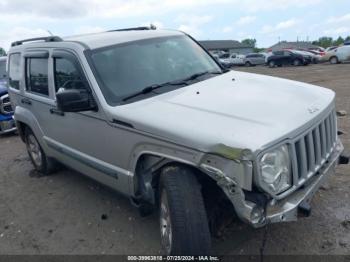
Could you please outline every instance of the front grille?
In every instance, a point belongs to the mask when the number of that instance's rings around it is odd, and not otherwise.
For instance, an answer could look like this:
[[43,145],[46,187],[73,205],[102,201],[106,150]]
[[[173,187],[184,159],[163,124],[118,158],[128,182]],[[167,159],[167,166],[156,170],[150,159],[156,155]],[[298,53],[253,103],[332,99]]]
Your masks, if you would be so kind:
[[293,154],[292,155],[292,165],[294,185],[299,186],[318,171],[323,164],[325,163],[335,147],[337,136],[336,112],[334,110],[322,120],[322,122],[305,134],[291,145]]
[[10,103],[10,99],[8,95],[7,98],[5,95],[2,102],[5,104],[6,103]]
[[5,106],[4,107],[4,111],[7,112],[11,113],[13,110],[12,111],[12,106],[11,105],[7,105]]
[[5,114],[9,114],[13,113],[13,111],[10,101],[9,95],[7,94],[6,94],[0,97],[0,113]]

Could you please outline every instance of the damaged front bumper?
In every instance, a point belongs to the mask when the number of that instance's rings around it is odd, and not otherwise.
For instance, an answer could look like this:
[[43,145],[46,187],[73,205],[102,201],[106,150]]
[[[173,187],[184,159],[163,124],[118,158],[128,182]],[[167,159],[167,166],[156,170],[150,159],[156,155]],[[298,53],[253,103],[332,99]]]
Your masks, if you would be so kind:
[[300,188],[289,196],[281,200],[277,201],[272,200],[271,202],[267,204],[265,211],[266,223],[274,223],[283,222],[296,221],[298,217],[298,210],[307,208],[310,204],[312,198],[319,188],[335,171],[335,167],[337,166],[340,155],[343,152],[344,148],[339,139],[334,150],[322,168],[311,178]]
[[[237,182],[227,176],[218,170],[214,169],[210,170],[210,168],[203,164],[202,167],[210,176],[216,180],[218,185],[222,188],[225,193],[234,206],[236,213],[240,219],[256,228],[264,226],[267,224],[272,223],[296,221],[298,217],[298,210],[307,211],[312,198],[319,188],[334,172],[340,156],[344,149],[344,148],[340,140],[338,140],[333,151],[324,164],[305,184],[285,198],[278,200],[274,199],[263,201],[256,196],[263,194],[261,194],[250,192],[244,192]],[[254,194],[253,199],[246,196]]]

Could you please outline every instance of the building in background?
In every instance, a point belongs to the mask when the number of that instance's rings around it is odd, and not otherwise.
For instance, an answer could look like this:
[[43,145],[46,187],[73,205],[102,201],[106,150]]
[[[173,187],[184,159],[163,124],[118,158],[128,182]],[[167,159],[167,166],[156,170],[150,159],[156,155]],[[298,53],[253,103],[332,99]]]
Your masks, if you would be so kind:
[[204,40],[198,42],[211,53],[213,54],[217,54],[223,51],[223,52],[231,54],[233,53],[240,54],[246,54],[251,53],[253,52],[253,48],[252,46],[248,46],[239,42],[240,41],[230,40]]
[[320,47],[312,44],[313,43],[301,41],[295,42],[291,42],[283,41],[274,45],[267,49],[269,51],[278,51],[286,49],[295,49],[312,50],[316,50]]

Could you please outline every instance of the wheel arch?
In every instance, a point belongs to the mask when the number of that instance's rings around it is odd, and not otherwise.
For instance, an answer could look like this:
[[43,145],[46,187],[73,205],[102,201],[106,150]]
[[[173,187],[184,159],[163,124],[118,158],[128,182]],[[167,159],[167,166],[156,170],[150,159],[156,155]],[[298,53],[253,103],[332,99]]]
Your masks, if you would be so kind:
[[44,133],[39,124],[36,118],[31,111],[28,110],[22,107],[17,106],[15,110],[15,114],[14,117],[15,119],[18,132],[23,142],[24,142],[25,138],[25,128],[30,128],[32,132],[33,132],[39,143],[42,148],[47,152],[48,150],[47,146],[43,139],[44,135]]
[[180,158],[176,156],[152,151],[142,151],[138,156],[135,162],[135,166],[133,180],[131,183],[131,187],[133,191],[133,195],[136,199],[147,202],[153,204],[157,204],[157,190],[159,183],[160,174],[163,169],[172,167],[176,166],[190,169],[196,176],[200,183],[212,183],[213,186],[218,187],[217,183],[199,168],[199,164],[195,161],[191,161],[188,159]]
[[339,63],[339,57],[338,59],[337,55],[333,55],[329,58],[329,62],[331,62],[332,59],[335,58],[337,59],[337,63]]

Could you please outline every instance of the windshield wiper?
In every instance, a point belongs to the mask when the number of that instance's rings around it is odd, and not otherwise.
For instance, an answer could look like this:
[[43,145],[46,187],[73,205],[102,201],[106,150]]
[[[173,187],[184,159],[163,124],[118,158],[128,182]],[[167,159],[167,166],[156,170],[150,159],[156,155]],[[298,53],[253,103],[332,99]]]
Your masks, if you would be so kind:
[[132,94],[123,98],[122,101],[124,102],[140,95],[148,94],[149,93],[157,89],[167,86],[187,85],[189,84],[186,82],[194,80],[201,76],[215,74],[222,74],[222,72],[218,71],[210,72],[212,71],[204,71],[206,72],[197,73],[190,76],[186,78],[179,81],[166,82],[166,83],[152,85],[144,88],[143,89]]
[[190,76],[184,79],[182,79],[182,81],[186,81],[185,82],[197,79],[197,78],[205,75],[218,74],[222,74],[222,72],[218,71],[213,71],[215,72],[209,71],[204,71],[206,72],[197,73]]
[[123,98],[122,101],[126,101],[138,96],[141,95],[147,94],[157,89],[167,86],[188,85],[187,84],[185,81],[179,81],[175,82],[168,82],[160,84],[157,84],[149,86],[146,87],[141,90],[134,93],[130,95]]

